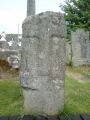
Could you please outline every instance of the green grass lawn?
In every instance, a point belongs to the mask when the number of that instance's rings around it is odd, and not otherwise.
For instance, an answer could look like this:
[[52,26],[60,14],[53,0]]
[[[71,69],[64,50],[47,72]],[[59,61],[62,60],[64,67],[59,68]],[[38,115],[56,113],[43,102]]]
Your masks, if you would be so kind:
[[[65,94],[65,105],[64,112],[62,113],[66,114],[70,114],[74,113],[78,114],[85,113],[90,114],[90,82],[86,83],[81,83],[68,77],[66,77],[65,90],[66,91]],[[6,81],[1,81],[0,84],[0,116],[4,116],[8,115],[9,116],[18,115],[22,115],[29,114],[24,110],[23,103],[23,99],[22,90],[20,85],[19,82],[12,80],[4,80]]]
[[72,79],[73,78],[66,77],[66,82],[65,87],[66,85],[65,94],[65,104],[64,113],[67,114],[72,114],[72,113],[76,114],[80,114],[85,113],[90,114],[90,82],[83,82],[81,83],[76,80]]
[[0,84],[0,116],[4,116],[9,115],[10,116],[14,115],[23,114],[24,112],[23,103],[23,99],[22,90],[20,84],[18,82],[11,80],[4,80],[6,81],[1,81]]

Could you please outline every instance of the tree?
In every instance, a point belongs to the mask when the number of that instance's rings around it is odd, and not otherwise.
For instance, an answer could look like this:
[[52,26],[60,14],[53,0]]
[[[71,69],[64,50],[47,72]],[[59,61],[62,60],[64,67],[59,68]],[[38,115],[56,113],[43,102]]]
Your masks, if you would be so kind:
[[86,31],[90,31],[90,0],[65,0],[65,4],[64,5],[60,5],[61,8],[64,13],[65,19],[67,22],[67,33],[70,33],[70,31],[76,31],[77,28],[81,28],[85,30]]

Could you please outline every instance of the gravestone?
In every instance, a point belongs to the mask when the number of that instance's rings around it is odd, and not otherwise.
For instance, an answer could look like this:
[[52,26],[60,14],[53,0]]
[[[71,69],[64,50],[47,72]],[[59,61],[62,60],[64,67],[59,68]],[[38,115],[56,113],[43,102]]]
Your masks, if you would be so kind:
[[0,48],[3,49],[9,49],[9,45],[7,41],[1,41],[0,39]]
[[85,31],[81,29],[82,30],[79,29],[77,30],[75,31],[77,32],[71,32],[71,42],[72,54],[72,58],[73,66],[77,66],[75,67],[85,65],[90,65],[90,48],[89,44],[90,46],[89,36],[89,32],[87,31],[86,33]]
[[53,12],[44,12],[46,13],[41,13],[35,16],[30,16],[24,20],[22,27],[23,31],[22,30],[23,35],[22,40],[22,49],[20,67],[20,80],[23,91],[24,99],[24,105],[26,109],[27,110],[36,113],[52,115],[57,114],[57,113],[62,111],[64,107],[64,101],[65,95],[64,97],[65,87],[65,74],[66,54],[66,26],[64,18],[61,13]]
[[35,15],[35,0],[27,0],[27,17],[33,15]]

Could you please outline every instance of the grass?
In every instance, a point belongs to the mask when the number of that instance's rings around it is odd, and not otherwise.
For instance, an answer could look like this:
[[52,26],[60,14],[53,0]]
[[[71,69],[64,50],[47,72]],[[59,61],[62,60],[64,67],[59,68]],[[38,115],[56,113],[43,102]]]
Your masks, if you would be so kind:
[[[81,83],[76,80],[73,79],[67,76],[66,75],[65,90],[65,105],[63,113],[67,115],[75,114],[79,114],[84,113],[90,114],[90,82],[86,82],[82,83],[84,82]],[[18,81],[16,81],[12,79],[13,80],[4,80],[0,82],[0,116],[7,116],[20,115],[31,114],[29,113],[24,110],[23,103],[24,99],[23,98],[22,89]],[[73,74],[74,72],[78,72],[78,71],[75,67],[75,69],[72,69]],[[79,68],[79,72],[81,73],[84,71],[80,68]],[[89,71],[90,69],[87,69],[87,72],[85,70],[85,74],[86,73],[89,73],[90,71]],[[71,69],[72,68],[68,68],[69,72]]]
[[4,80],[6,81],[1,81],[0,84],[0,116],[6,116],[6,115],[10,116],[14,115],[23,114],[24,113],[23,102],[23,98],[22,91],[20,86],[16,81],[10,80]]
[[65,102],[65,104],[64,113],[68,115],[73,114],[80,114],[85,113],[90,114],[90,82],[85,83],[81,83],[75,80],[70,78],[67,76],[66,79],[66,86],[65,99],[66,97]]

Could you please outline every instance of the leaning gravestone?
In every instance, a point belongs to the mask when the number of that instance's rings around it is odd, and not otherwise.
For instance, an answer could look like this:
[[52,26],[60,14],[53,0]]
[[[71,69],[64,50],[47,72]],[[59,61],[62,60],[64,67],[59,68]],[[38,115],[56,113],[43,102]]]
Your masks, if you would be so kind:
[[82,30],[79,29],[77,30],[75,31],[77,32],[71,32],[71,40],[72,54],[72,58],[73,66],[77,66],[75,67],[85,65],[90,65],[90,48],[89,44],[90,46],[89,36],[89,32],[87,31],[86,33],[85,31],[81,29]]
[[32,112],[51,115],[57,114],[58,112],[62,111],[64,107],[64,103],[65,81],[65,73],[66,53],[66,39],[65,41],[66,33],[66,25],[64,19],[64,18],[61,13],[49,12],[44,12],[46,13],[42,13],[35,16],[30,16],[24,20],[22,27],[23,29],[22,48],[21,58],[20,73],[20,79],[21,85],[23,89],[24,101],[24,105],[26,109]]

